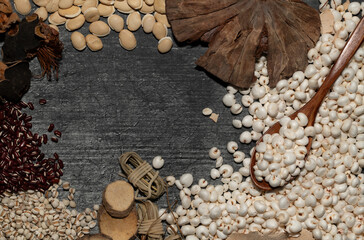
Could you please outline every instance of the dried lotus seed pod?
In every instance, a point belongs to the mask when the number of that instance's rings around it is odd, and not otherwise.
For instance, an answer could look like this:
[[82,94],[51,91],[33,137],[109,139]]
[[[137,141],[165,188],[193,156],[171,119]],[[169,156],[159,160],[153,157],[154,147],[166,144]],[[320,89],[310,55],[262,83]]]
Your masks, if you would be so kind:
[[59,9],[58,11],[59,15],[60,15],[67,18],[74,18],[81,14],[81,8],[77,6],[73,6],[67,9]]
[[100,38],[94,35],[90,34],[89,33],[86,37],[86,41],[87,45],[91,51],[98,51],[102,49],[103,47],[103,46],[102,42]]
[[85,49],[86,47],[86,40],[83,34],[79,32],[76,31],[71,34],[71,42],[73,46],[76,50],[81,51]]
[[85,20],[88,22],[94,22],[99,20],[100,16],[100,14],[97,8],[95,7],[91,7],[89,8],[84,12]]
[[119,36],[119,40],[120,44],[124,49],[129,50],[129,51],[134,49],[135,48],[137,44],[136,39],[133,33],[126,29],[124,29],[120,31]]
[[98,21],[91,23],[89,27],[89,31],[93,34],[99,37],[103,37],[109,34],[110,32],[110,28],[105,22],[101,21]]
[[142,22],[142,27],[145,33],[151,33],[153,31],[153,27],[155,23],[156,23],[155,18],[154,16],[150,14],[147,14],[143,17]]
[[158,51],[161,53],[166,53],[170,51],[172,47],[173,43],[171,38],[169,37],[165,37],[161,39],[160,39],[158,43]]
[[97,8],[99,12],[100,16],[104,17],[108,17],[112,15],[115,11],[115,7],[113,6],[111,6],[103,4],[99,4]]
[[59,4],[58,5],[60,9],[66,9],[72,7],[74,3],[74,0],[59,0]]
[[14,7],[17,12],[22,15],[28,15],[31,11],[31,5],[29,0],[14,0]]
[[80,28],[84,25],[85,21],[85,19],[84,15],[80,14],[80,15],[72,19],[68,19],[65,24],[65,28],[69,31],[73,31]]
[[117,32],[120,32],[124,27],[124,20],[121,16],[117,15],[112,15],[108,17],[108,23],[111,29]]
[[134,12],[130,14],[129,14],[126,20],[126,24],[127,24],[129,30],[131,31],[135,31],[139,29],[141,25],[142,21],[141,22],[141,17],[139,12]]

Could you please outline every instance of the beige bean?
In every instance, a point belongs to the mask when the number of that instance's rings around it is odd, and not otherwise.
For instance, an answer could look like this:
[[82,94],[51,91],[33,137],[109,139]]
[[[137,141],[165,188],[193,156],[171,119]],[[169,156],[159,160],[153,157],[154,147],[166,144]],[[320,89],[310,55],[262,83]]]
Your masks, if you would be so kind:
[[113,3],[116,1],[112,0],[99,0],[100,2],[100,3],[111,6],[115,4]]
[[153,34],[158,40],[162,39],[162,38],[167,36],[167,27],[163,24],[159,22],[156,22],[153,27],[153,31],[152,29]]
[[59,32],[59,28],[55,25],[51,24],[47,25],[52,28],[58,32]]
[[83,14],[84,14],[87,9],[91,7],[95,7],[95,9],[98,5],[98,0],[86,0],[82,5],[82,6],[81,10]]
[[164,14],[166,13],[165,6],[165,0],[154,0],[154,5],[155,11],[160,12],[158,13]]
[[168,28],[170,28],[171,27],[166,15],[167,14],[161,14],[157,12],[156,13],[155,11],[154,16],[157,22],[159,22],[163,24]]
[[126,24],[127,24],[129,30],[131,31],[135,31],[139,29],[141,25],[141,17],[139,12],[134,12],[129,14],[126,20]]
[[103,4],[99,4],[97,8],[99,12],[100,16],[104,17],[108,17],[112,15],[115,11],[115,7],[113,6]]
[[94,22],[99,20],[100,16],[100,14],[97,8],[95,7],[91,7],[87,9],[84,14],[85,18],[87,22]]
[[45,6],[48,13],[53,13],[57,11],[58,11],[59,7],[58,4],[59,6],[59,0],[49,0],[49,1],[46,6]]
[[96,21],[92,23],[91,23],[89,27],[89,31],[93,34],[99,37],[103,37],[109,34],[110,32],[110,28],[105,22],[101,21]]
[[74,0],[74,5],[78,6],[82,6],[83,4],[86,0]]
[[76,50],[81,51],[85,49],[86,47],[86,39],[82,33],[76,31],[71,34],[71,42],[73,46]]
[[36,13],[41,20],[42,18],[42,22],[43,21],[47,20],[48,16],[48,13],[45,7],[40,7],[33,12]]
[[128,5],[133,9],[136,10],[140,9],[142,6],[143,1],[141,0],[127,0]]
[[137,44],[136,39],[133,33],[126,29],[123,29],[119,34],[119,40],[120,44],[124,49],[129,50],[129,51],[134,49],[135,48]]
[[144,1],[147,5],[151,5],[150,6],[154,4],[154,0],[144,0]]
[[169,37],[165,37],[161,39],[160,39],[158,43],[158,51],[161,53],[166,53],[170,51],[172,47],[173,43],[171,38]]
[[155,18],[154,16],[150,14],[147,14],[143,17],[142,22],[142,27],[145,33],[151,33],[153,31],[153,27],[156,21],[155,22]]
[[144,14],[151,13],[155,12],[154,11],[154,5],[150,5],[146,4],[143,2],[142,7],[139,11]]
[[55,12],[49,16],[48,20],[49,22],[50,23],[54,25],[61,25],[65,23],[67,19],[59,15],[58,11]]
[[135,11],[128,5],[128,4],[126,0],[122,1],[115,1],[114,6],[119,12],[127,14]]
[[89,33],[86,37],[86,41],[87,45],[91,51],[98,51],[102,49],[103,47],[103,46],[102,42],[100,38],[94,35],[90,34]]
[[49,0],[33,0],[33,3],[38,6],[40,7],[44,7],[48,4]]
[[69,31],[73,31],[80,28],[84,25],[85,21],[85,19],[84,15],[80,14],[80,15],[72,19],[68,19],[65,24],[65,28]]
[[29,0],[14,0],[14,7],[17,12],[22,15],[28,15],[31,11],[31,5]]
[[58,3],[59,8],[64,9],[66,9],[72,7],[73,3],[74,5],[74,0],[59,0],[59,5]]
[[124,20],[121,16],[117,15],[112,15],[108,17],[108,23],[111,29],[117,32],[120,32],[124,27]]
[[61,16],[68,18],[74,18],[81,14],[81,8],[77,6],[73,6],[67,9],[59,9],[58,12]]

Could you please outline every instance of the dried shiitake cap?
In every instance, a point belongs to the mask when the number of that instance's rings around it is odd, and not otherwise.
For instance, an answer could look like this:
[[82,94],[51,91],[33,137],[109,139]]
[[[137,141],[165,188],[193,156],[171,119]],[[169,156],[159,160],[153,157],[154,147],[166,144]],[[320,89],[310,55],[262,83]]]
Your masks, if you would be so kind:
[[44,7],[48,4],[49,0],[33,0],[33,3],[38,6],[40,7]]
[[97,234],[94,234],[86,235],[78,239],[81,240],[112,240],[112,238],[104,234],[100,234],[101,233]]
[[98,224],[100,232],[110,237],[114,240],[127,240],[134,239],[137,233],[138,225],[138,217],[135,207],[126,218],[114,218],[107,212],[103,206],[101,206],[98,212]]
[[135,31],[139,29],[141,25],[142,21],[141,22],[141,17],[139,12],[134,12],[129,14],[126,20],[126,24],[127,24],[129,30],[131,31]]
[[156,13],[155,11],[154,16],[157,22],[159,22],[163,24],[168,28],[170,28],[171,27],[169,22],[168,21],[166,14],[161,14],[157,12]]
[[76,50],[81,51],[85,49],[86,47],[86,39],[82,33],[76,31],[71,34],[71,42],[73,46]]
[[91,7],[87,9],[84,13],[85,18],[87,22],[94,22],[99,20],[100,16],[100,14],[97,8],[95,7]]
[[46,5],[46,7],[45,5],[47,11],[49,12],[47,13],[53,13],[57,11],[58,11],[59,7],[59,0],[49,0],[49,1]]
[[33,12],[38,15],[39,19],[43,19],[41,20],[43,21],[47,20],[48,16],[48,13],[45,7],[40,7]]
[[153,5],[154,4],[154,0],[144,0],[144,2],[148,5]]
[[98,51],[102,49],[103,47],[103,46],[102,42],[100,38],[94,35],[90,34],[89,33],[86,37],[86,41],[87,45],[91,51]]
[[111,29],[117,32],[120,32],[124,27],[124,20],[121,16],[117,15],[112,15],[108,17],[108,23]]
[[154,11],[154,6],[152,5],[145,4],[144,1],[142,7],[139,11],[144,14],[151,13],[155,12]]
[[133,9],[136,10],[140,9],[142,6],[142,2],[144,1],[140,0],[127,0],[128,5]]
[[153,27],[155,23],[156,23],[155,18],[154,16],[150,14],[147,14],[143,17],[142,22],[142,27],[145,33],[151,33],[153,31]]
[[99,0],[100,2],[100,3],[111,6],[115,4],[113,3],[116,1],[112,0]]
[[162,39],[162,38],[167,36],[167,27],[163,24],[159,22],[156,22],[153,27],[153,31],[152,29],[153,34],[158,40]]
[[161,39],[160,39],[158,43],[158,51],[161,53],[166,53],[170,51],[172,47],[173,43],[171,38],[169,37],[165,37]]
[[98,5],[98,0],[86,0],[82,5],[81,10],[84,15],[85,13],[85,12],[88,8],[93,7],[95,7],[95,9]]
[[78,6],[82,6],[83,4],[86,0],[74,0],[74,5]]
[[155,11],[159,13],[164,14],[166,13],[165,6],[165,0],[154,0],[154,5]]
[[127,217],[135,205],[134,190],[131,184],[127,182],[122,180],[118,180],[109,184],[105,189],[103,193],[102,200],[103,205],[105,209],[112,217],[121,218]]
[[85,22],[85,18],[84,15],[81,14],[76,17],[72,19],[68,19],[65,24],[65,28],[69,31],[73,31],[82,27]]
[[49,22],[50,23],[54,25],[61,25],[65,23],[67,19],[59,15],[58,11],[55,12],[49,16],[48,20]]
[[113,6],[103,4],[99,4],[97,8],[99,12],[100,16],[104,17],[108,17],[112,15],[115,11],[115,7]]
[[119,12],[127,14],[130,13],[134,12],[134,11],[128,4],[126,0],[122,1],[115,1],[114,6]]
[[58,5],[60,9],[66,9],[72,7],[74,3],[74,0],[59,0],[59,4]]
[[89,27],[89,31],[93,34],[99,37],[103,37],[108,35],[110,32],[110,27],[105,22],[101,21],[96,21],[92,23],[91,23]]
[[119,36],[119,42],[122,47],[127,50],[133,50],[136,46],[137,44],[136,39],[133,33],[126,29],[124,29],[120,31]]
[[72,7],[65,9],[59,9],[58,11],[59,15],[60,15],[67,18],[74,18],[81,14],[81,8],[77,6],[72,6]]
[[14,7],[17,12],[22,15],[28,15],[31,11],[31,5],[29,0],[14,0]]

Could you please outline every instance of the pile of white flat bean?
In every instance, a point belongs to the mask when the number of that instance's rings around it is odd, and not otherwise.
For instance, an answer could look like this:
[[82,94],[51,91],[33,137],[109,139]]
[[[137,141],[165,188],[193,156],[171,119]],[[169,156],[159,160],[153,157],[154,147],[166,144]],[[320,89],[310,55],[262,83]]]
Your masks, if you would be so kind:
[[[320,108],[314,126],[305,132],[304,136],[314,135],[312,149],[296,178],[278,191],[270,192],[263,192],[257,189],[251,181],[249,169],[250,158],[238,149],[238,142],[232,141],[227,144],[227,151],[232,154],[236,163],[244,163],[240,170],[236,172],[230,164],[224,164],[220,149],[212,147],[208,155],[217,162],[210,174],[212,179],[220,178],[222,183],[215,185],[211,184],[205,179],[201,179],[194,183],[192,174],[185,173],[178,181],[172,175],[166,179],[170,185],[175,184],[180,191],[181,205],[176,208],[174,212],[161,217],[174,227],[178,224],[187,240],[204,239],[225,239],[233,232],[258,232],[267,234],[284,231],[293,236],[299,235],[303,228],[309,230],[315,239],[334,240],[348,239],[353,240],[364,239],[364,162],[364,47],[361,47],[338,79]],[[330,68],[344,46],[347,38],[359,21],[359,15],[364,7],[364,3],[351,2],[346,11],[341,0],[332,0],[323,10],[329,7],[335,19],[333,34],[322,34],[314,49],[308,52],[308,66],[304,72],[298,70],[291,78],[281,80],[273,90],[268,87],[269,79],[264,56],[257,62],[255,74],[257,81],[250,89],[243,91],[230,86],[226,87],[228,92],[223,98],[223,102],[236,116],[232,123],[235,128],[252,128],[252,131],[243,131],[240,137],[240,143],[249,143],[253,140],[258,140],[271,125],[296,111],[311,98],[322,83]],[[249,108],[249,116],[238,117],[244,107]],[[326,0],[320,0],[323,7]],[[277,176],[282,176],[280,171]],[[237,100],[241,97],[241,103]],[[177,217],[177,223],[173,220]]]
[[[165,0],[67,0],[33,0],[34,4],[40,7],[34,12],[45,21],[48,19],[49,25],[59,31],[57,26],[64,25],[67,30],[73,32],[71,36],[71,41],[75,49],[81,51],[87,47],[92,51],[100,51],[103,47],[101,38],[106,36],[110,33],[111,29],[119,33],[119,41],[121,46],[127,50],[133,50],[137,45],[137,41],[133,33],[142,27],[145,33],[152,33],[158,41],[158,49],[159,53],[167,53],[172,47],[173,43],[171,38],[167,36],[169,25],[165,12]],[[17,12],[23,15],[28,15],[31,11],[31,5],[29,0],[14,0],[14,6]],[[86,37],[80,32],[74,31],[84,26],[85,22],[90,23],[89,28],[90,33]],[[127,15],[126,22],[122,16],[115,14],[115,8],[124,15]],[[107,18],[107,23],[101,20],[101,18]],[[127,27],[124,30],[124,21]]]

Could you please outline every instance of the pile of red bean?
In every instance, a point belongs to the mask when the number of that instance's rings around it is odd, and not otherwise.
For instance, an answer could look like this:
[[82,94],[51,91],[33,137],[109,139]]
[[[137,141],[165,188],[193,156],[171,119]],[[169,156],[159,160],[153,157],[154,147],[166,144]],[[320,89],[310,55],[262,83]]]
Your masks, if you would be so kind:
[[31,121],[32,117],[20,111],[25,108],[34,109],[33,103],[18,102],[17,104],[6,102],[2,104],[0,102],[0,194],[5,191],[16,192],[30,190],[36,190],[45,191],[52,185],[59,182],[59,180],[62,175],[63,162],[59,158],[58,154],[54,153],[54,158],[45,158],[45,154],[41,152],[40,148],[42,144],[46,144],[48,139],[46,134],[40,135],[31,131],[32,125]]

